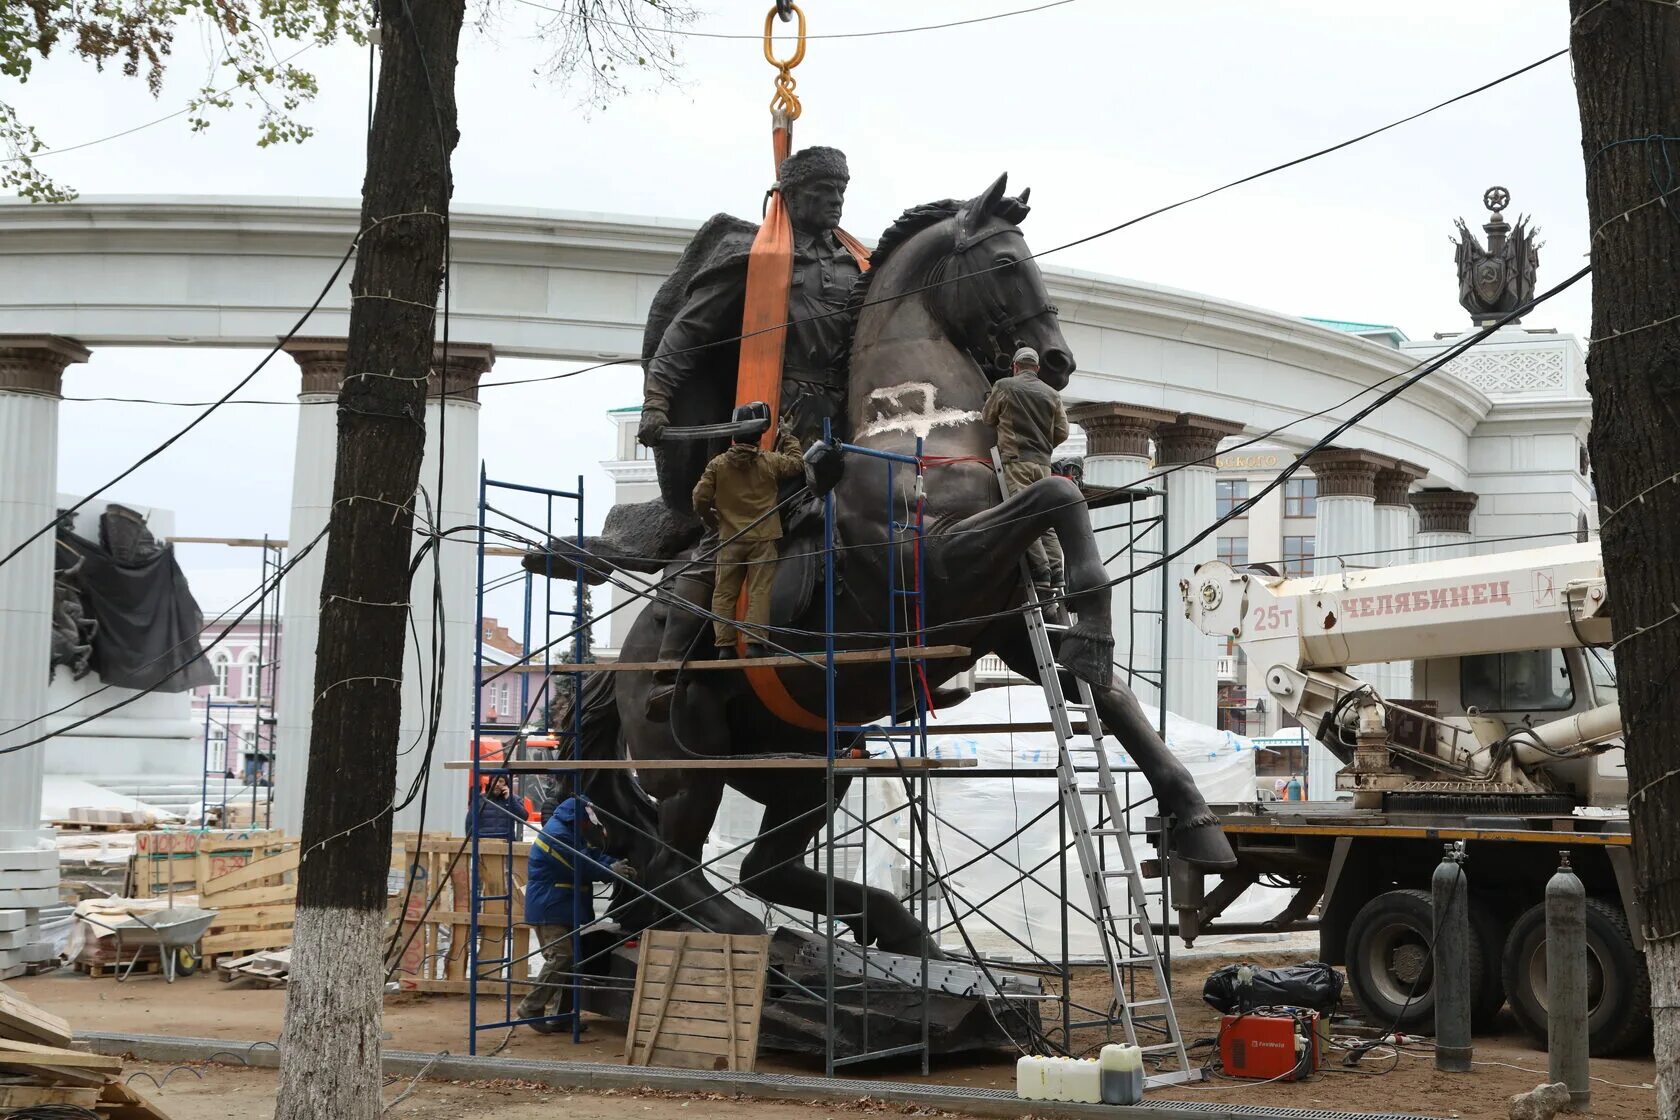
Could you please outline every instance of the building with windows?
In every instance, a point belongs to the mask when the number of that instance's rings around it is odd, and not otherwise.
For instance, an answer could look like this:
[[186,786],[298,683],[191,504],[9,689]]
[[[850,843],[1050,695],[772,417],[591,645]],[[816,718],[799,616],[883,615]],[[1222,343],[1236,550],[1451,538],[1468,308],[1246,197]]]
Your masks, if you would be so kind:
[[[207,774],[227,774],[243,781],[268,781],[271,772],[275,742],[273,707],[279,652],[279,624],[272,616],[260,622],[254,617],[234,624],[225,638],[205,655],[216,677],[213,683],[191,691],[192,719],[204,745],[204,769]],[[199,636],[207,646],[227,625],[212,624]]]

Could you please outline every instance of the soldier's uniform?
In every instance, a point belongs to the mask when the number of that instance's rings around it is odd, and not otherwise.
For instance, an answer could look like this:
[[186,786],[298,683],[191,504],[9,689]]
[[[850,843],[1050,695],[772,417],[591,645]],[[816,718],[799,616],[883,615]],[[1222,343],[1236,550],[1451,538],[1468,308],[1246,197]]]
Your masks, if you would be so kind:
[[[995,382],[985,403],[981,420],[997,429],[997,443],[1011,494],[1051,474],[1051,455],[1054,448],[1068,439],[1069,429],[1065,408],[1058,392],[1038,377],[1036,352],[1025,347],[1016,353],[1014,361],[1015,374]],[[1053,530],[1048,530],[1029,547],[1028,558],[1036,583],[1054,586],[1063,581],[1063,555]]]
[[762,451],[755,440],[736,443],[710,461],[692,494],[695,513],[725,541],[717,555],[712,605],[715,644],[721,651],[732,650],[736,641],[735,608],[744,583],[747,594],[744,627],[750,642],[762,641],[769,621],[770,593],[777,557],[777,544],[783,533],[779,512],[763,516],[777,505],[779,482],[804,475],[799,444],[789,431],[781,430],[776,451]]
[[[780,412],[793,415],[795,435],[804,447],[821,436],[823,419],[831,420],[836,436],[844,435],[846,376],[841,360],[851,328],[843,311],[862,269],[830,229],[816,233],[795,231],[781,393]],[[716,361],[715,345],[740,336],[745,295],[744,272],[731,269],[697,285],[665,329],[656,352],[645,365],[643,412],[670,413],[672,399],[696,376],[711,373]],[[847,168],[843,155],[832,148],[810,148],[786,160],[780,172],[783,190],[820,178],[846,180]]]

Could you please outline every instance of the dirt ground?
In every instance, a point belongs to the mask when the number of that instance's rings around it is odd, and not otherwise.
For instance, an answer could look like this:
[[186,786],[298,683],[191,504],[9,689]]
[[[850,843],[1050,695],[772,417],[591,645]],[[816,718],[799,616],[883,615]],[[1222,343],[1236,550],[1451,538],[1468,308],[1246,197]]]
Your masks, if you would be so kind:
[[[1426,1042],[1399,1055],[1379,1050],[1354,1070],[1343,1069],[1338,1053],[1320,1076],[1298,1083],[1260,1083],[1218,1079],[1154,1093],[1150,1097],[1355,1111],[1398,1111],[1445,1117],[1505,1117],[1508,1098],[1545,1080],[1546,1056],[1519,1031],[1506,1012],[1501,1034],[1477,1038],[1473,1075],[1437,1074]],[[10,982],[23,994],[82,1029],[250,1040],[275,1040],[284,1014],[284,990],[233,989],[204,974],[168,984],[151,976],[122,983],[63,972]],[[573,1116],[606,1120],[674,1112],[676,1105],[629,1104],[634,1098],[571,1094],[520,1086],[462,1089],[446,1084],[426,1085],[403,1105],[403,1113],[419,1117],[473,1117],[505,1114],[512,1101],[563,1100]],[[384,1018],[390,1048],[426,1052],[466,1053],[467,1007],[464,997],[407,995],[389,997]],[[1592,1061],[1592,1075],[1618,1085],[1593,1084],[1593,1113],[1604,1120],[1642,1120],[1654,1114],[1654,1062],[1648,1057]],[[516,1030],[501,1053],[518,1058],[622,1062],[623,1029],[598,1020],[577,1047],[567,1038]],[[249,1111],[171,1109],[184,1117],[264,1116],[273,1091],[272,1073],[217,1069],[204,1084],[185,1074],[170,1078],[165,1095],[186,1105],[214,1081],[249,1104]],[[1174,961],[1174,999],[1186,1039],[1211,1038],[1218,1031],[1218,1017],[1200,998],[1203,979],[1227,957]],[[968,1087],[1012,1088],[1014,1058],[1001,1056],[941,1062],[929,1077],[932,1082]],[[706,1101],[708,1120],[750,1116],[771,1120],[797,1107],[810,1116],[809,1106]],[[760,1072],[819,1073],[822,1066],[767,1053],[757,1064]],[[858,1073],[888,1080],[920,1081],[919,1068]],[[1262,964],[1300,960],[1299,952],[1280,958],[1257,952],[1245,958]],[[487,1053],[503,1040],[500,1032],[481,1035],[480,1054]],[[481,1018],[500,1017],[500,1005],[481,1000]]]

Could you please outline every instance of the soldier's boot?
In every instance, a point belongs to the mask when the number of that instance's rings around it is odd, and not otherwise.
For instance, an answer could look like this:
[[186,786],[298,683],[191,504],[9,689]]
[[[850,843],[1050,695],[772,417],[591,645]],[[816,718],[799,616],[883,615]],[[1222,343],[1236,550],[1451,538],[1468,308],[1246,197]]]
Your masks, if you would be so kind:
[[[670,591],[678,601],[668,604],[657,661],[679,661],[685,659],[694,643],[712,623],[704,612],[710,610],[712,594],[711,570],[707,569],[685,572],[674,580]],[[650,721],[665,722],[669,717],[677,683],[677,669],[654,670],[654,684],[646,699],[645,712]]]

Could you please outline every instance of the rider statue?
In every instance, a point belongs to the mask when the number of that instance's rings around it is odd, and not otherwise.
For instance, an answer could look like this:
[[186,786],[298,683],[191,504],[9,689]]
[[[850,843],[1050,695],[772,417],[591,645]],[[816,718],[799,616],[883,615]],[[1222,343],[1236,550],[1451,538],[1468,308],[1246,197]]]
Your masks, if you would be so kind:
[[[639,441],[656,451],[662,495],[668,506],[686,511],[700,473],[712,456],[702,443],[682,444],[663,439],[669,426],[727,422],[734,399],[734,369],[746,295],[746,257],[756,226],[719,214],[700,229],[654,304],[650,318]],[[821,437],[826,419],[835,435],[843,437],[846,420],[846,356],[851,324],[844,310],[862,268],[853,251],[837,236],[849,174],[845,154],[831,147],[810,147],[793,154],[780,164],[778,182],[793,232],[793,255],[780,394],[780,418],[803,448]],[[659,661],[682,660],[708,621],[704,611],[712,602],[710,565],[697,563],[672,582],[671,591],[684,602],[667,604]],[[676,677],[673,669],[659,671],[647,708],[650,718],[667,719]],[[718,540],[709,532],[699,546],[704,555]]]
[[[821,435],[824,418],[838,428],[844,423],[846,373],[843,360],[851,326],[842,312],[861,270],[851,252],[836,238],[849,176],[845,155],[835,148],[810,147],[791,155],[780,167],[778,183],[793,229],[794,248],[781,391],[781,411],[796,416],[795,436],[805,446]],[[667,427],[674,397],[708,366],[708,348],[740,336],[745,290],[745,268],[725,268],[703,271],[690,285],[684,304],[664,328],[657,351],[646,364],[643,407],[638,438],[646,447],[657,447]],[[704,228],[695,241],[707,237]]]

